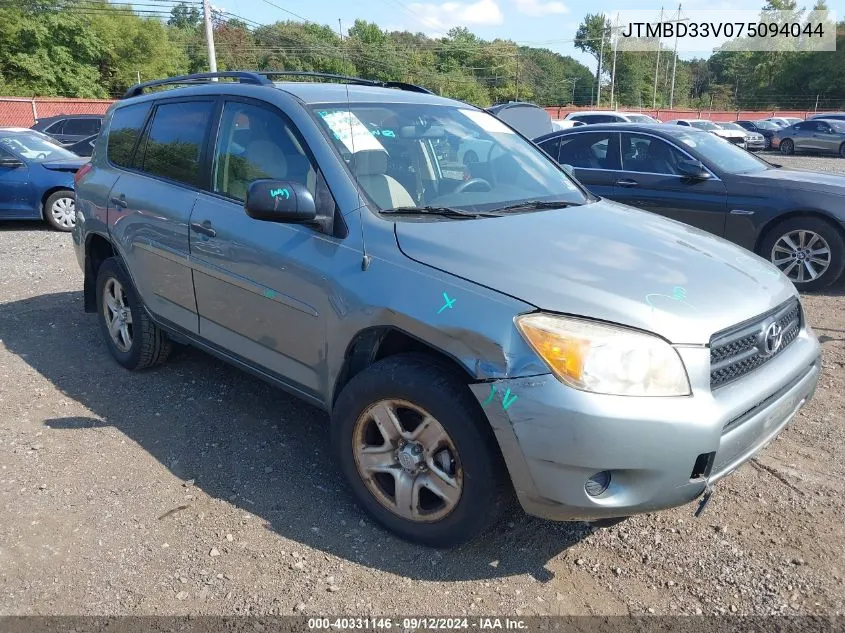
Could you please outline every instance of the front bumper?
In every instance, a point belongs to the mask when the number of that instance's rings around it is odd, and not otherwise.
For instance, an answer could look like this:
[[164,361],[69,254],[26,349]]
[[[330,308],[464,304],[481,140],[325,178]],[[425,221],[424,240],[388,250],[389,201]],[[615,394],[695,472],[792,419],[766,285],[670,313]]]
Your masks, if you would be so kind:
[[[742,379],[711,392],[709,386],[709,349],[704,347],[678,348],[691,379],[693,396],[669,398],[643,398],[592,394],[569,388],[550,375],[475,384],[470,387],[482,405],[498,441],[521,505],[530,514],[553,520],[590,520],[623,516],[673,507],[690,502],[764,448],[814,394],[821,368],[819,345],[812,332],[804,329],[786,351]],[[585,482],[600,471],[611,471],[611,482],[606,491],[595,497],[586,493]]]
[[766,142],[764,138],[762,139],[749,139],[746,144],[747,145],[747,149],[752,150],[763,150],[766,146]]

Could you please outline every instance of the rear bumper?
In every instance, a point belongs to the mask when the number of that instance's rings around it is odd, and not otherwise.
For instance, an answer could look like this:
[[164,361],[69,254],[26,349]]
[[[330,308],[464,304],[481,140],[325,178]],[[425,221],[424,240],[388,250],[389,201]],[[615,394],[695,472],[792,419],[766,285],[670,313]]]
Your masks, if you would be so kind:
[[[742,379],[710,393],[709,388],[692,376],[709,375],[709,350],[705,348],[679,348],[693,383],[693,396],[678,398],[637,398],[591,394],[568,388],[551,375],[471,385],[496,435],[521,504],[527,513],[553,520],[590,520],[622,516],[674,507],[691,501],[763,449],[787,424],[814,393],[821,369],[818,343],[811,331],[806,330],[777,358]],[[584,488],[588,479],[601,471],[611,471],[610,485],[603,493],[591,497]]]

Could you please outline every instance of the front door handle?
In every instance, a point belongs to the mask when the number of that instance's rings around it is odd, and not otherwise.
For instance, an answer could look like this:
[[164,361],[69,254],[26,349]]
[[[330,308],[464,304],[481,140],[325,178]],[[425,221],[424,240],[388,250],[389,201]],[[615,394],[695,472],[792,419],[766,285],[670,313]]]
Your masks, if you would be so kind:
[[126,200],[125,194],[121,194],[118,196],[114,196],[110,197],[110,202],[117,207],[124,208],[124,209],[128,207],[128,203]]
[[200,234],[210,237],[216,237],[216,232],[209,221],[206,220],[202,223],[195,222],[191,224],[191,229]]
[[623,178],[616,181],[616,186],[629,187],[633,187],[638,186],[638,182],[632,179]]

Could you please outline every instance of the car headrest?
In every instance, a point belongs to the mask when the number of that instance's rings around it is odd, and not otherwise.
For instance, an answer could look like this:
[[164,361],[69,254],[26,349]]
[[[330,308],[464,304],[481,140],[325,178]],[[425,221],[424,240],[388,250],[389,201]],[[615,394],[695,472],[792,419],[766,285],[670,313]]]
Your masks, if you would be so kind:
[[353,173],[357,176],[362,176],[381,175],[386,174],[388,165],[388,155],[386,151],[382,150],[361,150],[352,155],[350,166]]

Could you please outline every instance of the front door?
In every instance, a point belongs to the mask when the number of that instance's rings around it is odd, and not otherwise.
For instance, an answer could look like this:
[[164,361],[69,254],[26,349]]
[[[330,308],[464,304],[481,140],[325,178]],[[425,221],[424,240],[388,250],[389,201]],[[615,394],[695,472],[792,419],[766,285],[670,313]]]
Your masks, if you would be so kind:
[[[201,336],[234,356],[265,369],[305,394],[323,394],[327,387],[319,382],[325,374],[326,314],[332,309],[330,280],[337,276],[336,267],[359,261],[338,239],[311,226],[259,221],[246,215],[243,204],[250,182],[263,178],[292,181],[306,185],[318,201],[318,214],[334,213],[334,203],[303,142],[290,121],[278,109],[258,102],[234,99],[225,101],[213,154],[210,192],[200,193],[190,219],[192,262]],[[327,201],[331,208],[321,210],[320,201]]]
[[[2,140],[0,140],[0,217],[12,217],[19,218],[26,215],[35,215],[38,210],[32,208],[31,195],[32,188],[29,169],[22,157],[15,154],[2,146]],[[9,164],[1,164],[6,160]]]
[[621,133],[621,169],[617,174],[616,187],[608,197],[619,202],[660,214],[699,228],[719,236],[724,236],[726,217],[726,190],[722,181],[715,177],[705,180],[691,180],[682,176],[678,167],[681,161],[690,160],[690,156],[665,140],[647,133]]

